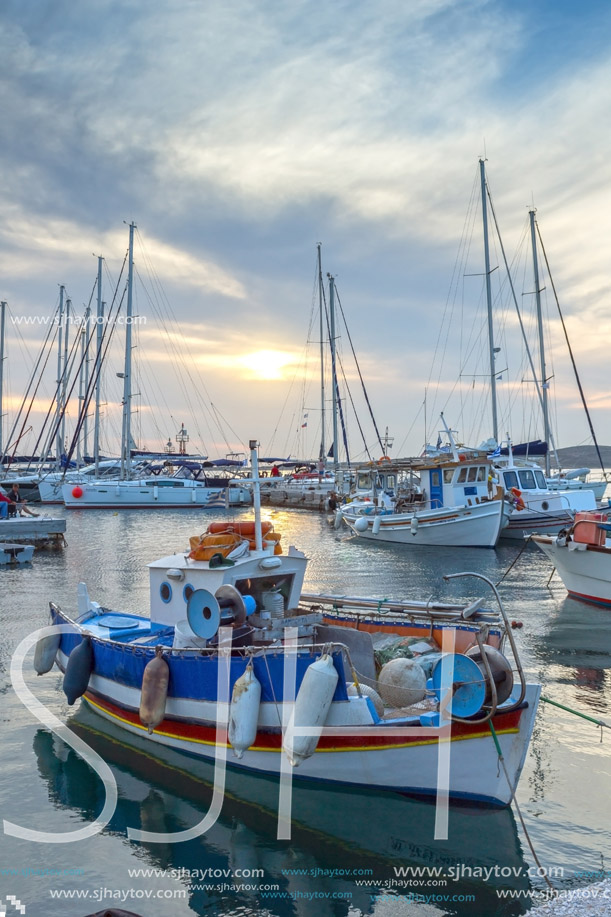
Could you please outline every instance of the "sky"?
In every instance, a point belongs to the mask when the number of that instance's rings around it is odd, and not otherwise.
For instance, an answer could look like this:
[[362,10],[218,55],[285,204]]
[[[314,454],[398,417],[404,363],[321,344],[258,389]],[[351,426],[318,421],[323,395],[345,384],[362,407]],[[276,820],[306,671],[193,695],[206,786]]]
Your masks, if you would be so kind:
[[[139,446],[157,450],[185,424],[192,449],[214,457],[241,451],[255,437],[266,454],[317,456],[321,435],[317,267],[317,243],[321,243],[323,278],[332,273],[350,337],[338,316],[339,383],[352,458],[378,457],[381,449],[360,388],[360,370],[380,439],[388,429],[394,455],[420,454],[425,440],[436,441],[442,412],[460,440],[474,445],[492,435],[478,160],[485,157],[490,192],[538,372],[538,350],[528,232],[528,212],[533,206],[599,442],[611,443],[608,365],[611,228],[611,8],[608,4],[509,0],[402,0],[307,2],[172,0],[90,0],[86,3],[5,0],[1,7],[0,297],[8,303],[4,373],[3,444],[18,438],[24,450],[36,443],[55,386],[57,357],[51,355],[26,425],[14,422],[63,284],[77,314],[82,314],[92,295],[99,255],[104,257],[103,299],[112,300],[127,246],[129,222],[136,223],[134,431]],[[544,435],[530,366],[526,362],[498,242],[490,242],[497,355],[500,436],[529,440]],[[558,447],[591,441],[548,278],[541,280],[553,436]],[[106,451],[118,448],[123,332],[118,326],[104,369],[102,423]],[[331,385],[327,378],[325,438],[329,442]],[[68,411],[68,429],[78,413],[75,400]]]

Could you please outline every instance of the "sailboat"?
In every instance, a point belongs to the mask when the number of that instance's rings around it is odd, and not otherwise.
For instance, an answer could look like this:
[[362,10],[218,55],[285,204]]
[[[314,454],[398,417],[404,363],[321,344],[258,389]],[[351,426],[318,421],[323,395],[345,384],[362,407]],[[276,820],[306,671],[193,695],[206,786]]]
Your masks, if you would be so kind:
[[[555,534],[571,523],[576,512],[596,510],[596,498],[591,490],[559,489],[550,490],[541,466],[531,460],[517,458],[513,453],[508,435],[507,449],[504,456],[500,446],[491,454],[498,479],[513,506],[513,511],[501,533],[501,539],[520,539],[533,532]],[[542,411],[545,444],[552,439],[549,417],[548,394],[549,385],[546,367],[535,224],[535,210],[529,212],[537,319],[540,371],[538,376],[533,362],[519,311],[518,315]],[[489,252],[487,202],[488,192],[484,160],[480,159],[480,171],[487,309],[493,439],[495,443],[499,443],[496,388],[497,374],[495,363],[494,329],[490,277],[491,272]],[[545,452],[546,469],[549,474],[549,454]],[[506,265],[512,291],[513,287],[508,266]]]
[[[170,474],[167,467],[138,475],[133,469],[131,424],[132,414],[132,344],[134,251],[134,237],[135,223],[130,223],[129,234],[125,353],[124,371],[121,375],[124,383],[120,469],[119,477],[115,480],[102,477],[95,480],[64,481],[61,488],[63,502],[70,509],[198,508],[213,505],[249,504],[252,496],[245,487],[233,484],[229,478],[209,477],[205,472],[201,462],[190,462],[185,454],[179,457]],[[177,437],[182,446],[189,438],[183,424]]]

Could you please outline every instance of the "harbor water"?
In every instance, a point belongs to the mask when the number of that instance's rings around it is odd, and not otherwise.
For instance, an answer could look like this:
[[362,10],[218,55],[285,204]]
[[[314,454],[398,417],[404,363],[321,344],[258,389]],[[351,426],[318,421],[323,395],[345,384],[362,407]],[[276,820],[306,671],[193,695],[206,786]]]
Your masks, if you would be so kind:
[[[293,783],[291,838],[278,840],[278,785],[273,779],[229,771],[219,819],[204,833],[183,843],[144,844],[129,840],[128,827],[171,833],[199,824],[211,807],[214,767],[123,733],[83,706],[67,707],[58,669],[37,679],[28,659],[25,681],[45,707],[88,743],[111,766],[118,788],[118,801],[110,822],[101,832],[75,842],[68,836],[92,823],[105,805],[104,783],[86,763],[22,704],[10,681],[11,656],[20,640],[47,622],[49,600],[75,614],[77,583],[86,582],[91,598],[108,608],[147,614],[149,601],[147,562],[188,548],[188,537],[205,531],[213,511],[69,511],[65,549],[36,552],[32,565],[0,569],[1,816],[5,822],[54,836],[40,841],[0,833],[0,906],[29,917],[84,917],[114,907],[146,917],[187,917],[194,914],[239,917],[373,917],[508,916],[524,914],[548,888],[544,876],[566,896],[611,875],[611,733],[567,711],[542,702],[517,798],[527,834],[515,811],[451,805],[446,838],[440,835],[434,803],[385,793],[331,789]],[[485,584],[473,577],[443,582],[443,574],[472,571],[498,582],[514,631],[527,677],[542,681],[544,696],[573,710],[611,722],[611,611],[569,599],[547,560],[534,546],[509,543],[493,550],[408,547],[370,544],[335,530],[323,514],[265,508],[286,550],[291,543],[309,555],[306,590],[384,598],[453,601],[491,595]],[[251,516],[248,510],[218,512],[238,519]]]

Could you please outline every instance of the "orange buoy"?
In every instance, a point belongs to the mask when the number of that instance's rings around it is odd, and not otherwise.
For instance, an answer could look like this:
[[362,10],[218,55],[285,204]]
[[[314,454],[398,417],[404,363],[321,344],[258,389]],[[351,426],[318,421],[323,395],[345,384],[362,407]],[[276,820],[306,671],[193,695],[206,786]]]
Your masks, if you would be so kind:
[[76,499],[81,498],[83,495],[83,490],[80,486],[76,485],[72,490],[72,496]]

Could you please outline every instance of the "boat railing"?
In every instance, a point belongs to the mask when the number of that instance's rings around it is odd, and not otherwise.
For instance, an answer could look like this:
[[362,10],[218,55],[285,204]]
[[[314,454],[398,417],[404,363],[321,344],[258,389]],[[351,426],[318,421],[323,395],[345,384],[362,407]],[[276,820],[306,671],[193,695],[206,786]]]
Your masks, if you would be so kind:
[[[488,585],[495,596],[504,625],[505,634],[510,644],[514,664],[520,680],[520,692],[517,700],[508,706],[503,706],[503,710],[507,712],[518,708],[523,702],[526,692],[526,681],[523,669],[508,617],[497,588],[493,582],[482,574],[470,571],[444,575],[443,579],[447,581],[457,578],[474,577],[480,579]],[[480,651],[491,689],[492,705],[496,710],[496,689],[486,652],[480,644]],[[479,634],[475,634],[479,645],[481,639]]]
[[345,612],[353,611],[358,614],[364,611],[370,611],[380,615],[400,615],[408,619],[437,619],[452,622],[463,620],[486,623],[500,623],[503,617],[497,612],[491,609],[480,610],[485,600],[481,598],[467,605],[427,602],[408,600],[399,601],[388,599],[379,600],[343,595],[307,593],[302,593],[300,601],[304,604],[323,606],[330,606],[333,610]]

